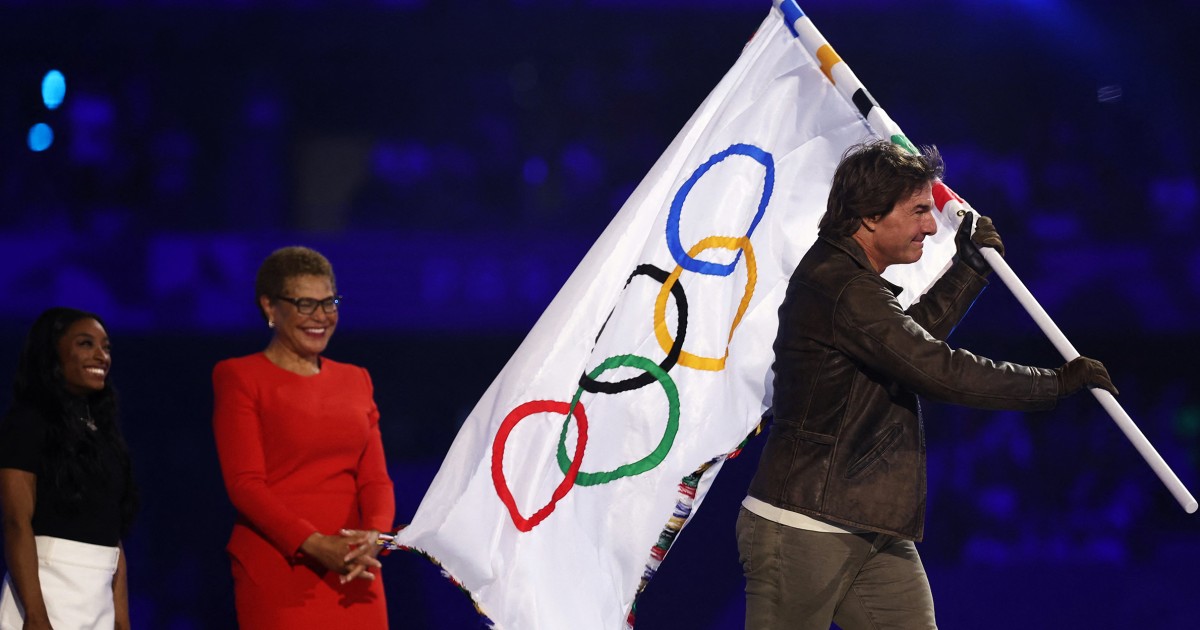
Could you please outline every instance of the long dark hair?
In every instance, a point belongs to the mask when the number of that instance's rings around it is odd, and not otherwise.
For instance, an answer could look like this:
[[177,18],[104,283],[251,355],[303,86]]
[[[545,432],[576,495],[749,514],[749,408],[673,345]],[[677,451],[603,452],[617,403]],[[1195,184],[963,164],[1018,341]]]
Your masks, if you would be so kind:
[[[71,308],[55,307],[45,311],[35,321],[26,338],[18,363],[13,390],[15,403],[27,405],[37,410],[47,424],[44,473],[50,476],[54,485],[72,502],[81,498],[84,490],[104,473],[101,456],[104,449],[110,449],[117,454],[125,486],[121,505],[122,535],[127,532],[137,508],[137,496],[128,449],[120,431],[117,414],[117,396],[108,376],[102,390],[80,397],[68,393],[58,352],[59,342],[74,322],[91,318],[104,327],[103,320],[95,314]],[[82,420],[89,417],[95,424],[94,432]]]

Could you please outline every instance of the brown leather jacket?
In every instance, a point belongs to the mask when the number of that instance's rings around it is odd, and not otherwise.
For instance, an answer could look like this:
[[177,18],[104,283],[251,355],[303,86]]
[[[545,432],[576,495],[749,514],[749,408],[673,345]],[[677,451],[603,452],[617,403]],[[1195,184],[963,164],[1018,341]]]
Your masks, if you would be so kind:
[[904,312],[895,298],[900,290],[876,273],[854,238],[822,233],[794,271],[779,313],[779,331],[775,342],[773,423],[748,494],[772,505],[854,527],[921,541],[923,534],[926,495],[925,444],[917,394],[945,402],[990,409],[1035,410],[1053,408],[1059,388],[1054,370],[994,362],[943,342],[988,283],[966,265],[956,262],[919,301]]

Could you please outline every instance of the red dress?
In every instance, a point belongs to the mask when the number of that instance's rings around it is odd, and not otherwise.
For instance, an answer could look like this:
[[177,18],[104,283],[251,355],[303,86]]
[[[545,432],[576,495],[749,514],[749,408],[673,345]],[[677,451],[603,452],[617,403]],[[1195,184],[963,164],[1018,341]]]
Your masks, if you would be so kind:
[[244,630],[353,628],[360,630],[387,628],[387,613],[381,577],[339,585],[338,574],[325,570],[298,550],[311,533],[335,534],[342,528],[390,530],[394,513],[393,487],[387,472],[370,377],[364,368],[322,359],[320,373],[305,377],[277,367],[262,353],[218,362],[214,369],[214,434],[226,488],[238,515],[227,549],[231,559],[239,626]]

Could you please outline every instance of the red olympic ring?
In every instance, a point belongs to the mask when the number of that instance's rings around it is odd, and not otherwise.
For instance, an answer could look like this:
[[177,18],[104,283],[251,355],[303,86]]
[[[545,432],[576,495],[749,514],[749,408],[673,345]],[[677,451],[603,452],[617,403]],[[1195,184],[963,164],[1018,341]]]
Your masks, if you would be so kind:
[[497,432],[492,449],[493,453],[491,470],[493,483],[499,497],[508,510],[515,525],[521,532],[528,532],[553,512],[558,501],[564,497],[573,486],[580,469],[587,440],[587,430],[588,424],[582,402],[576,403],[574,413],[578,427],[578,436],[574,454],[563,480],[555,489],[549,502],[528,518],[521,515],[503,472],[503,458],[507,439],[517,424],[528,416],[538,413],[556,413],[566,416],[570,411],[570,404],[566,402],[543,400],[536,400],[520,404],[506,416]]

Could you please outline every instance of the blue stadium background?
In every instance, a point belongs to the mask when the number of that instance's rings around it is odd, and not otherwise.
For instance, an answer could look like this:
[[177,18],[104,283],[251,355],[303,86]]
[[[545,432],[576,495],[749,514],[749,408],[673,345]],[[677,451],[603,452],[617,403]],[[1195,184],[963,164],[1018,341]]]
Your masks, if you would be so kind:
[[[210,369],[217,359],[259,351],[269,338],[252,306],[252,276],[260,259],[279,245],[307,243],[332,258],[346,302],[329,357],[368,366],[374,378],[401,522],[411,516],[460,423],[614,212],[732,62],[767,11],[768,0],[95,0],[0,1],[0,380],[8,384],[24,331],[42,308],[61,303],[101,312],[114,339],[114,373],[145,506],[127,543],[134,618],[138,628],[233,628],[232,589],[223,546],[234,516],[222,488],[210,431]],[[1200,231],[1196,117],[1199,2],[1178,0],[1115,4],[1065,1],[813,0],[800,5],[914,142],[939,144],[949,163],[947,182],[995,221],[1009,248],[1008,259],[1082,352],[1106,361],[1122,393],[1121,401],[1190,489],[1200,490],[1200,394],[1197,382]],[[927,403],[930,495],[928,539],[921,547],[946,628],[1196,628],[1191,602],[1200,579],[1197,517],[1183,512],[1093,399],[1081,397],[1039,414],[988,413]],[[732,530],[737,508],[754,467],[761,439],[727,466],[639,604],[639,629],[738,628],[744,606]],[[467,600],[420,557],[395,553],[384,562],[392,624],[404,628],[470,628],[479,625]],[[1062,362],[1002,286],[989,288],[951,341],[989,356],[1045,366]],[[40,81],[50,68],[64,72],[68,87],[63,105],[51,110],[41,100]],[[31,151],[26,135],[35,123],[49,124],[55,139],[45,151]]]

